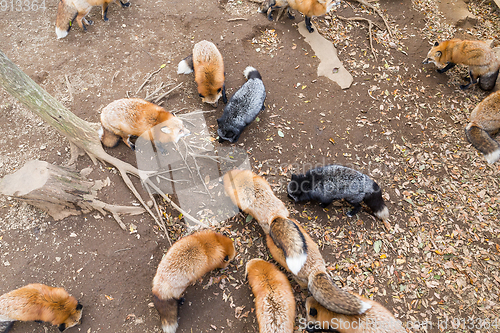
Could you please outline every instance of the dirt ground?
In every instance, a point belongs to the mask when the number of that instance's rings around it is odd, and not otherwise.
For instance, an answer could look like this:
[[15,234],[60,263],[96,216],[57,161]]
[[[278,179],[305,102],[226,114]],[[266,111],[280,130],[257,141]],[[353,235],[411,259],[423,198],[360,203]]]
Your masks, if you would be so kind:
[[[88,15],[95,23],[84,33],[75,25],[65,39],[57,40],[54,30],[57,2],[47,0],[45,10],[24,12],[0,11],[0,49],[34,80],[78,116],[90,122],[98,122],[100,110],[111,101],[128,96],[144,97],[162,82],[184,85],[163,101],[166,109],[214,110],[201,104],[192,75],[176,75],[177,63],[191,52],[194,43],[203,39],[214,41],[224,57],[228,98],[244,83],[243,69],[250,64],[261,72],[267,91],[266,108],[233,145],[247,151],[253,170],[267,178],[278,196],[318,242],[328,266],[338,284],[382,303],[413,331],[471,331],[463,325],[473,322],[472,331],[500,331],[477,326],[500,319],[500,196],[499,163],[489,166],[466,140],[462,131],[472,108],[488,94],[475,87],[463,92],[457,88],[465,71],[462,67],[441,75],[421,64],[434,38],[450,38],[446,25],[429,19],[428,1],[379,1],[394,31],[394,43],[383,30],[374,29],[376,60],[372,57],[365,25],[332,19],[333,15],[367,17],[383,27],[383,20],[354,4],[343,2],[326,18],[314,21],[324,35],[333,39],[341,60],[354,77],[354,84],[344,91],[325,77],[316,77],[317,59],[296,29],[302,15],[270,23],[254,3],[243,1],[153,1],[134,0],[128,9],[113,4],[108,11],[109,22],[104,22],[97,7]],[[0,294],[32,282],[64,287],[84,305],[83,323],[69,332],[160,332],[158,316],[151,299],[151,282],[168,242],[148,215],[123,218],[132,231],[122,231],[112,218],[96,212],[55,222],[41,211],[4,196],[0,200]],[[227,270],[213,272],[186,291],[186,301],[181,308],[178,332],[254,332],[258,331],[251,292],[244,278],[245,261],[256,256],[270,259],[259,226],[240,214],[214,227],[232,236],[239,254]],[[286,183],[292,172],[303,172],[312,166],[334,163],[351,166],[371,176],[382,187],[391,215],[392,232],[388,232],[366,209],[353,218],[346,217],[347,205],[340,203],[323,210],[315,203],[295,204],[286,197]],[[64,166],[70,158],[68,141],[0,89],[0,177],[13,172],[33,158]],[[90,179],[111,179],[112,184],[99,193],[104,201],[125,205],[137,202],[111,167],[94,163],[86,156],[78,158],[76,170],[91,167]],[[187,232],[174,211],[168,207],[166,212],[171,238],[176,239]],[[16,323],[11,332],[55,332],[57,328],[37,323]],[[122,143],[116,148],[106,150],[112,155],[136,165],[135,155]],[[222,104],[214,112],[204,114],[211,136],[216,138],[216,120],[222,113]],[[296,292],[298,319],[305,316],[303,302],[306,296],[293,281]],[[450,31],[457,37],[468,37],[478,31],[471,27]],[[139,93],[135,94],[147,76],[166,64]],[[474,38],[486,39],[492,36],[476,34]],[[230,144],[214,142],[216,148]],[[463,326],[452,329],[452,321]],[[447,321],[447,328],[436,326]]]

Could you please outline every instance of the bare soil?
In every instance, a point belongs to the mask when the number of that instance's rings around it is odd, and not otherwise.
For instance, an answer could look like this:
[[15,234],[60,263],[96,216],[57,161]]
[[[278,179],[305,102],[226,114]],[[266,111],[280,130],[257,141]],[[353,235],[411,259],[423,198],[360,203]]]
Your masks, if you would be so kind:
[[[54,29],[57,1],[47,0],[45,10],[22,12],[0,10],[0,49],[19,67],[79,117],[98,123],[100,110],[111,101],[128,96],[144,97],[161,82],[185,84],[163,101],[164,108],[214,109],[201,103],[192,75],[176,75],[177,63],[190,53],[194,43],[203,39],[214,41],[224,57],[228,98],[244,83],[243,69],[250,64],[261,72],[267,91],[266,108],[235,145],[248,151],[253,170],[267,178],[280,198],[320,244],[324,256],[338,284],[379,301],[394,312],[404,323],[426,320],[435,325],[428,332],[439,332],[437,319],[474,317],[489,321],[500,317],[499,238],[500,230],[499,163],[489,166],[466,140],[462,132],[472,107],[488,94],[474,87],[464,92],[457,89],[464,69],[455,69],[448,74],[438,75],[432,66],[421,65],[433,40],[427,39],[425,16],[408,0],[379,2],[395,31],[397,43],[392,47],[385,43],[386,34],[375,35],[376,62],[371,55],[367,30],[362,24],[343,24],[344,30],[331,32],[332,20],[316,19],[316,25],[334,40],[341,60],[354,77],[354,85],[344,91],[325,77],[316,77],[318,60],[298,32],[295,24],[304,18],[297,12],[295,20],[268,21],[254,3],[243,1],[152,1],[134,0],[128,9],[113,4],[108,11],[109,22],[102,21],[100,9],[94,7],[89,16],[94,22],[85,34],[76,24],[65,39],[57,40]],[[83,323],[70,332],[160,332],[159,318],[151,302],[150,284],[168,242],[148,215],[123,218],[131,232],[123,232],[110,216],[102,216],[96,212],[55,222],[41,211],[9,198],[0,198],[0,294],[32,282],[64,287],[84,304]],[[254,256],[269,258],[258,224],[239,214],[216,227],[234,238],[239,254],[227,270],[213,272],[186,291],[186,301],[181,308],[178,332],[258,332],[251,292],[244,278],[244,264]],[[389,233],[366,209],[352,219],[346,216],[346,203],[322,209],[315,203],[295,204],[286,197],[286,184],[291,172],[305,172],[309,167],[334,163],[353,167],[374,177],[385,193],[395,231]],[[34,157],[62,166],[70,159],[68,141],[0,89],[0,177],[13,172]],[[76,169],[93,168],[90,179],[111,179],[112,185],[99,192],[104,201],[126,206],[136,201],[109,165],[96,165],[86,156],[78,158]],[[365,15],[383,27],[382,19],[343,1],[334,14],[346,17]],[[167,207],[170,235],[174,240],[187,231],[175,212]],[[57,328],[37,323],[16,323],[11,332],[55,332]],[[136,165],[135,154],[123,144],[107,152]],[[222,114],[223,104],[212,113],[204,114],[213,138],[217,137],[216,119]],[[293,281],[297,297],[297,325],[304,314],[305,295]],[[149,74],[164,65],[139,94],[134,94]],[[254,37],[262,44],[252,44]]]

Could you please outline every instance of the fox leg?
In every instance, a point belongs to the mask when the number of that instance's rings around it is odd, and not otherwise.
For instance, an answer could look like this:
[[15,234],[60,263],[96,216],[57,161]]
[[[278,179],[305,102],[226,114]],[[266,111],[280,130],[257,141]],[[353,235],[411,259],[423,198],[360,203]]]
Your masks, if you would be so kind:
[[222,93],[222,99],[224,104],[227,104],[228,100],[227,101],[226,91],[225,84],[223,84]]
[[288,5],[287,10],[287,12],[288,18],[293,20],[295,17],[291,12],[291,9]]
[[135,151],[135,143],[130,140],[135,139],[137,139],[137,136],[133,135],[129,135],[126,140],[123,140],[127,146],[128,146],[133,150]]
[[305,22],[307,30],[311,33],[314,32],[314,28],[312,26],[311,22],[311,18],[306,16],[305,17]]
[[348,217],[352,217],[356,215],[361,209],[362,208],[359,202],[355,203],[354,202],[350,202],[348,201],[349,204],[353,205],[353,209],[346,213],[346,214]]
[[469,72],[469,83],[466,85],[460,85],[460,89],[464,90],[468,88],[472,84],[474,84],[478,82],[477,80],[477,76],[475,79],[473,74],[470,70]]
[[454,67],[455,67],[456,64],[454,63],[449,62],[445,67],[441,69],[437,69],[438,74],[439,73],[443,73]]
[[123,2],[120,0],[120,5],[121,3],[122,8],[126,8],[130,6],[130,2]]
[[109,3],[105,2],[104,2],[102,6],[102,16],[104,21],[108,21],[109,20],[107,16],[107,14]]
[[325,208],[329,206],[330,205],[332,201],[329,201],[325,202],[320,202],[320,206],[321,208]]

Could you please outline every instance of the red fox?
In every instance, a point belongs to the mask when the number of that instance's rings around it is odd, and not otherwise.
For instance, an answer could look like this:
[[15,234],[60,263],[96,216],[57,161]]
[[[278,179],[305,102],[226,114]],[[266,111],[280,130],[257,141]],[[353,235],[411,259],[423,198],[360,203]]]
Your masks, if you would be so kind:
[[223,178],[224,186],[226,192],[233,202],[236,205],[243,211],[254,217],[262,228],[265,234],[270,235],[280,248],[284,251],[288,267],[292,273],[297,274],[304,264],[307,258],[307,246],[304,238],[301,232],[294,223],[288,223],[287,220],[289,213],[282,201],[276,197],[265,179],[248,170],[239,170],[235,169],[226,173]]
[[160,316],[163,332],[168,333],[174,333],[178,325],[177,321],[178,307],[182,301],[181,297],[185,290],[189,285],[193,284],[207,273],[217,268],[225,268],[234,257],[236,253],[232,240],[227,237],[210,230],[205,230],[185,237],[175,242],[163,257],[159,265],[153,281],[152,291],[153,295],[153,302]]
[[223,178],[223,181],[226,194],[231,198],[232,202],[244,212],[255,218],[262,228],[265,233],[269,234],[270,228],[272,221],[279,217],[288,218],[289,213],[282,201],[275,196],[271,188],[265,179],[255,174],[249,170],[241,170],[235,169],[226,173]]
[[75,298],[71,296],[62,288],[56,288],[41,284],[30,284],[7,293],[0,296],[0,325],[1,333],[7,332],[14,321],[42,321],[57,325],[61,332],[80,323],[82,314],[82,306]]
[[246,263],[246,274],[253,293],[255,296],[255,305],[257,318],[259,325],[259,333],[292,333],[294,329],[295,315],[295,301],[290,283],[285,275],[274,265],[261,259],[252,259]]
[[467,125],[465,130],[468,141],[477,149],[483,153],[488,163],[492,164],[500,159],[500,144],[493,139],[491,135],[495,135],[500,129],[500,90],[489,95],[475,107],[470,116],[470,123]]
[[466,89],[472,84],[477,83],[478,78],[480,88],[484,90],[492,90],[495,86],[500,67],[500,58],[497,57],[495,52],[487,42],[466,40],[453,39],[438,43],[437,41],[428,53],[427,57],[422,64],[434,63],[438,67],[446,65],[444,68],[436,70],[441,74],[452,68],[457,64],[469,65],[469,84],[460,86],[461,89]]
[[211,42],[205,40],[195,43],[192,54],[183,60],[178,65],[178,74],[188,74],[194,71],[199,94],[202,99],[202,102],[210,104],[217,108],[219,99],[222,95],[223,102],[227,104],[227,100],[224,81],[225,77],[223,60],[222,56],[216,46]]
[[[56,21],[56,32],[58,39],[66,37],[75,19],[79,26],[86,32],[86,28],[85,24],[92,25],[93,21],[85,19],[85,17],[90,11],[93,6],[102,6],[102,12],[103,20],[108,21],[107,15],[108,5],[116,0],[60,0],[58,7]],[[130,7],[130,2],[125,3],[119,0],[123,8]]]
[[141,99],[133,98],[131,99],[120,99],[112,102],[103,109],[101,115],[101,127],[99,131],[100,138],[103,144],[108,147],[113,147],[117,145],[121,138],[128,147],[135,151],[135,145],[130,139],[140,136],[145,132],[149,131],[149,139],[157,143],[177,142],[180,138],[190,134],[190,131],[185,128],[182,121],[171,113],[159,106]]
[[[311,22],[311,17],[316,16],[320,16],[325,14],[329,12],[332,8],[334,4],[333,0],[267,0],[260,12],[268,12],[268,19],[272,21],[272,11],[276,8],[285,8],[288,6],[302,13],[305,17],[305,22],[307,30],[311,33],[314,32]],[[287,13],[290,19],[294,18],[290,12],[290,8],[287,8]]]
[[[391,312],[378,303],[358,295],[355,295],[372,306],[364,314],[348,316],[330,311],[317,302],[313,297],[308,297],[306,301],[306,319],[305,323],[307,332],[329,332],[352,333],[405,333],[406,331],[401,324],[401,322],[395,319]],[[301,319],[299,323],[304,324],[304,319]]]
[[[294,274],[295,279],[302,289],[308,289],[315,298],[324,306],[330,310],[335,312],[349,315],[362,314],[372,306],[357,297],[337,287],[327,272],[323,258],[316,244],[297,221],[290,219],[286,219],[286,221],[281,221],[285,224],[294,224],[301,233],[306,245],[307,251],[307,258],[300,271]],[[274,259],[287,270],[292,271],[287,263],[286,253],[279,247],[279,242],[275,241],[271,235],[266,236],[267,245]],[[282,233],[274,237],[288,237],[286,233]],[[278,218],[274,223],[276,223],[282,218]]]

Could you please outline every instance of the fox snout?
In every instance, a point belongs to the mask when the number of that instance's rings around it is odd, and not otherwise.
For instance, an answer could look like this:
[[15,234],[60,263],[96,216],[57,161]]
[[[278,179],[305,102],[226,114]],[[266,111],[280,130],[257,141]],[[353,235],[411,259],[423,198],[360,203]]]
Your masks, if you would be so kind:
[[427,58],[421,63],[424,64],[429,64],[430,63],[429,58]]

